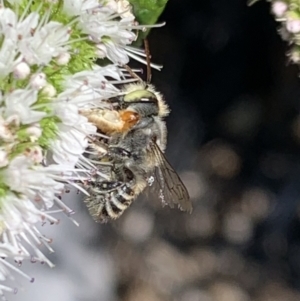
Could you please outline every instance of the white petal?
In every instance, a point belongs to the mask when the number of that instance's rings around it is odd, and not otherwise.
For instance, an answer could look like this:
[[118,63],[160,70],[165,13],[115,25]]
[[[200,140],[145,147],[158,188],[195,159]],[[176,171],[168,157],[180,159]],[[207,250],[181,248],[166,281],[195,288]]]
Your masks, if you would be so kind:
[[47,115],[46,113],[33,110],[29,107],[37,101],[37,90],[30,90],[18,89],[5,96],[5,100],[6,108],[4,114],[8,117],[12,115],[18,115],[22,124],[27,124],[36,122],[40,120]]

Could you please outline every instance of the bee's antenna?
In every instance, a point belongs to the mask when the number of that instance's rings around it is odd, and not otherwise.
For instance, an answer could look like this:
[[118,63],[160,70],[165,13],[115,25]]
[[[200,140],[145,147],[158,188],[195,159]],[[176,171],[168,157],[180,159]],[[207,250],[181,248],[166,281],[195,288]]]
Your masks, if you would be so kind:
[[150,52],[149,43],[147,39],[144,39],[144,44],[146,57],[147,65],[147,83],[148,85],[151,81],[152,74],[151,71],[151,61],[150,63],[151,56]]
[[137,79],[141,82],[143,82],[143,81],[131,68],[127,65],[123,65],[123,66],[132,77]]

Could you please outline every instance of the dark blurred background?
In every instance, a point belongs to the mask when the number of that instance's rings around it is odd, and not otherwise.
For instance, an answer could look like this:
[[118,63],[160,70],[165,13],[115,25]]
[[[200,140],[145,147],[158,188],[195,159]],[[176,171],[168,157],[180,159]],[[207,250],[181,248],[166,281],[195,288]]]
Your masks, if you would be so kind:
[[[57,265],[56,269],[37,277],[37,284],[28,296],[22,292],[13,300],[102,301],[300,301],[300,117],[299,113],[300,93],[299,69],[288,62],[286,55],[288,47],[277,34],[278,25],[270,14],[269,4],[262,0],[248,8],[245,1],[237,0],[184,1],[180,0],[170,0],[160,20],[167,22],[165,27],[152,30],[149,39],[153,62],[164,64],[162,72],[153,71],[152,83],[163,93],[173,112],[167,120],[169,130],[168,157],[188,187],[194,208],[192,215],[162,206],[154,196],[150,202],[140,197],[116,223],[104,225],[96,224],[88,215],[84,205],[78,205],[76,218],[81,224],[79,230],[67,221],[62,220],[59,230],[50,234],[54,239],[55,256],[51,258]],[[73,207],[74,198],[67,204]]]
[[248,8],[245,1],[235,0],[185,1],[170,0],[160,20],[167,22],[165,27],[151,32],[149,39],[153,61],[164,64],[163,71],[153,73],[153,84],[164,94],[173,111],[168,119],[169,139],[167,154],[189,189],[194,206],[192,215],[161,207],[154,198],[152,203],[141,200],[135,203],[118,223],[101,229],[107,247],[109,242],[114,259],[118,267],[117,280],[117,300],[136,301],[165,301],[169,300],[192,301],[279,301],[300,300],[300,224],[299,220],[300,180],[300,120],[299,115],[300,85],[298,68],[290,64],[286,56],[289,46],[282,42],[277,32],[279,24],[275,22],[270,14],[269,4],[262,1]]

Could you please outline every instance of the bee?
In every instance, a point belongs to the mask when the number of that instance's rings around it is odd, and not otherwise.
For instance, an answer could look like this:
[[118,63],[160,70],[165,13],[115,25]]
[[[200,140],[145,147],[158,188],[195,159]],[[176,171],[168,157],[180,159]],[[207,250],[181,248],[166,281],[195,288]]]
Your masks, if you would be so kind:
[[[171,207],[178,206],[182,211],[192,212],[192,206],[187,189],[176,172],[164,156],[167,139],[167,131],[164,119],[169,113],[169,109],[161,94],[155,90],[153,86],[146,82],[140,82],[123,86],[123,94],[117,100],[116,106],[113,110],[105,109],[95,109],[82,112],[90,121],[95,124],[101,133],[110,137],[103,143],[97,155],[100,159],[100,163],[96,166],[101,170],[102,166],[109,166],[109,180],[105,180],[97,175],[88,183],[88,191],[90,196],[84,199],[90,213],[96,222],[105,222],[119,218],[131,204],[147,187],[157,194],[163,203]],[[97,153],[98,146],[96,141],[93,146]],[[103,154],[103,144],[105,149]]]

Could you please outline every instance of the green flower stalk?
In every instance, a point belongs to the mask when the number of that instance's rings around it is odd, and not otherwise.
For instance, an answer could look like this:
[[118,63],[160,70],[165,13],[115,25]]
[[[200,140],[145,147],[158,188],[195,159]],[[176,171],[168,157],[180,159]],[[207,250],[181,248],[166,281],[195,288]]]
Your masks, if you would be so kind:
[[[79,183],[89,179],[95,172],[95,167],[84,155],[90,137],[97,135],[96,127],[80,114],[80,110],[101,107],[104,99],[117,96],[121,93],[117,85],[133,81],[121,66],[128,63],[130,57],[144,62],[145,53],[128,45],[137,39],[137,30],[145,30],[145,26],[138,25],[132,13],[130,3],[125,0],[46,0],[42,1],[24,0],[2,0],[0,4],[0,185],[0,280],[4,281],[10,275],[10,271],[15,271],[32,281],[34,279],[22,273],[10,260],[14,260],[18,263],[28,258],[34,261],[46,262],[50,266],[54,266],[39,250],[39,245],[44,245],[51,251],[49,244],[51,240],[43,236],[36,227],[37,223],[57,224],[59,220],[54,216],[58,212],[63,212],[69,216],[74,212],[61,201],[61,195],[70,185],[85,192]],[[0,284],[0,296],[6,291],[14,291],[16,289]],[[53,205],[59,208],[52,209]]]

